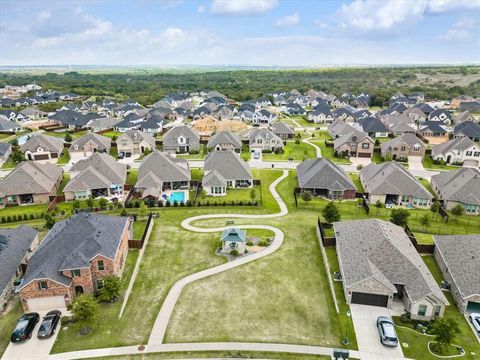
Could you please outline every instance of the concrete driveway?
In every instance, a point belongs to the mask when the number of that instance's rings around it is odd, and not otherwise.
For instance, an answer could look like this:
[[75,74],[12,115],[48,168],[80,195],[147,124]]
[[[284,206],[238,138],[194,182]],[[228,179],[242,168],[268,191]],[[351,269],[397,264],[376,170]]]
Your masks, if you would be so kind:
[[352,315],[352,319],[355,329],[357,339],[358,347],[362,360],[394,360],[403,359],[403,353],[400,345],[394,348],[385,346],[380,342],[376,324],[376,321],[379,316],[385,316],[392,317],[389,309],[381,307],[355,304],[351,304],[350,307]]
[[425,178],[426,180],[430,181],[432,176],[437,174],[439,173],[438,171],[434,171],[426,170],[423,165],[422,161],[422,157],[416,156],[409,156],[408,159],[408,164],[409,168],[408,170],[413,176]]
[[[59,331],[61,331],[61,324],[58,324],[54,335],[50,338],[41,340],[37,338],[38,331],[41,321],[48,311],[48,310],[44,311],[37,311],[40,315],[40,320],[37,324],[32,334],[32,338],[22,343],[10,343],[5,351],[1,360],[46,360],[52,348]],[[62,312],[62,316],[66,314],[67,309],[57,309]]]

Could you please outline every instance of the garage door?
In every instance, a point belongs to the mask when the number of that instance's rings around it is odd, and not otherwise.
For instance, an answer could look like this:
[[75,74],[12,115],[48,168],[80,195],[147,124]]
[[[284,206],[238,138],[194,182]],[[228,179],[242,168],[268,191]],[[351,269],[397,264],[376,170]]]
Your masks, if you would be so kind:
[[466,310],[467,313],[480,313],[480,303],[476,302],[468,302]]
[[29,311],[35,311],[52,310],[57,309],[66,308],[65,299],[64,301],[64,296],[53,296],[49,297],[45,297],[33,298],[27,300],[28,308],[29,306]]
[[47,154],[37,154],[39,155],[34,155],[34,159],[37,160],[45,160],[49,159],[49,155]]
[[371,156],[371,154],[369,153],[365,153],[359,152],[358,155],[358,157],[363,158],[370,158]]
[[352,294],[352,298],[351,302],[353,303],[360,304],[376,306],[387,307],[388,301],[388,296],[384,295],[380,295],[364,293],[354,292]]

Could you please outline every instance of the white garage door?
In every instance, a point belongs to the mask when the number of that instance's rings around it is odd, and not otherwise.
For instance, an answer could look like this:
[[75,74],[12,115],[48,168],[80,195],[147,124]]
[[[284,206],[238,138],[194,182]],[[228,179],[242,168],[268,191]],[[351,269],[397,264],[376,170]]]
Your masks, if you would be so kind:
[[37,311],[50,310],[66,308],[65,299],[64,301],[64,296],[49,296],[51,297],[46,297],[32,298],[27,300],[29,311]]

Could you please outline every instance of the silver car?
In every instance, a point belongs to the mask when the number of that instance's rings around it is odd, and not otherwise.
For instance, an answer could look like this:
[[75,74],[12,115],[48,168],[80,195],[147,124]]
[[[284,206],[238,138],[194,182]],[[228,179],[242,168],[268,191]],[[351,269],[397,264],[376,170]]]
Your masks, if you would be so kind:
[[393,321],[389,317],[381,316],[377,318],[377,326],[380,338],[381,343],[384,345],[394,347],[398,346],[398,340],[394,326]]
[[478,336],[480,337],[480,313],[470,313],[469,316],[469,320],[472,324]]

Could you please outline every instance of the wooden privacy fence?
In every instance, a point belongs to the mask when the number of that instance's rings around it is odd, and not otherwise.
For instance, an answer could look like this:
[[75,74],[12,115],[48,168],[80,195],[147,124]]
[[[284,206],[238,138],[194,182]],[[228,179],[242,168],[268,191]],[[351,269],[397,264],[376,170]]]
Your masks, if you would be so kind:
[[404,229],[411,242],[419,254],[434,254],[435,244],[419,244],[414,234],[408,225],[406,225]]
[[153,227],[153,215],[151,212],[148,216],[148,217],[144,231],[141,240],[133,239],[128,240],[128,244],[129,248],[137,249],[141,249],[142,248],[144,244],[146,239],[150,236],[151,231]]

